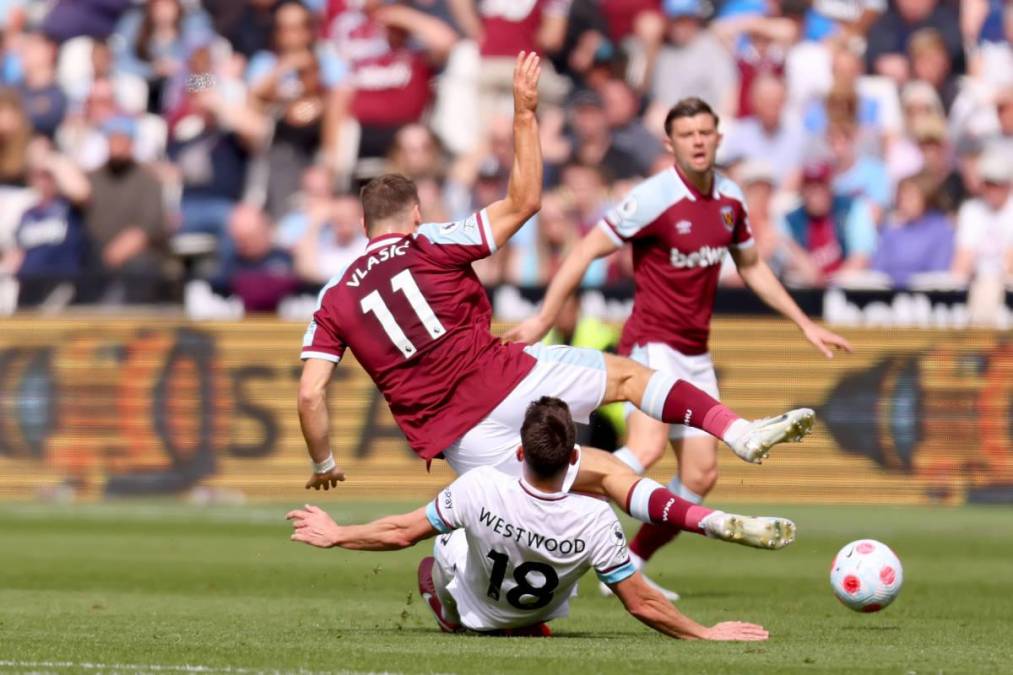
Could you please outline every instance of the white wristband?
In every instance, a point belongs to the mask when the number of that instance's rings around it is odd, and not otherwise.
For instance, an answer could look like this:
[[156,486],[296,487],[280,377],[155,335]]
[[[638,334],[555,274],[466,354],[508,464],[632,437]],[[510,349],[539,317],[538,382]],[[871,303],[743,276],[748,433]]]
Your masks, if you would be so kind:
[[326,473],[335,468],[336,462],[332,452],[328,456],[324,461],[319,463],[312,462],[314,474],[321,474]]

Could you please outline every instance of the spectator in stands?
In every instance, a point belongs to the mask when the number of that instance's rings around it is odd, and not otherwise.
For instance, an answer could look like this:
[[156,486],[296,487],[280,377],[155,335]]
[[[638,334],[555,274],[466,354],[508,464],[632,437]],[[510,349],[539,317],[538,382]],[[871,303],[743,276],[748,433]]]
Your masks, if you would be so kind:
[[90,196],[85,213],[86,230],[94,248],[92,252],[96,267],[109,282],[102,292],[105,300],[132,303],[149,303],[161,299],[165,274],[167,223],[161,184],[150,170],[135,161],[133,145],[137,122],[127,117],[116,117],[107,121],[103,128],[108,140],[108,159],[104,165],[90,174]]
[[807,255],[798,268],[792,271],[795,282],[804,285],[822,287],[834,281],[835,277],[867,268],[876,243],[876,230],[870,207],[864,200],[834,194],[831,185],[831,167],[827,164],[813,164],[805,167],[802,177],[802,205],[785,216],[783,230]]
[[945,112],[938,95],[932,86],[922,81],[907,82],[901,90],[901,101],[903,117],[903,133],[888,146],[885,159],[889,173],[896,180],[921,171],[922,159],[916,142],[911,136],[915,128],[926,118],[945,119]]
[[43,32],[53,40],[61,43],[78,36],[87,36],[104,41],[114,30],[118,20],[131,4],[131,0],[57,0],[46,15],[42,26]]
[[56,45],[42,33],[32,33],[24,36],[21,48],[20,65],[22,76],[18,88],[23,98],[26,111],[36,131],[52,138],[65,115],[67,104],[66,97],[56,80]]
[[267,207],[272,216],[279,217],[289,209],[288,199],[296,192],[302,172],[315,161],[319,151],[333,165],[341,112],[338,86],[346,75],[346,66],[331,50],[314,45],[315,23],[309,9],[294,0],[288,0],[279,4],[274,12],[273,50],[259,52],[251,59],[247,74],[247,81],[253,99],[263,111],[276,111],[274,134],[267,152],[268,177],[267,190]]
[[981,195],[964,202],[958,213],[958,225],[953,270],[956,277],[966,283],[977,277],[1001,278],[1005,275],[1013,274],[1013,200],[1010,195],[1013,176],[1010,165],[1011,157],[1001,150],[992,147],[981,157],[978,167],[978,173],[982,182]]
[[932,207],[930,198],[933,182],[929,176],[923,174],[903,179],[897,187],[896,206],[881,234],[871,265],[871,269],[887,274],[896,288],[908,288],[913,276],[918,274],[949,271],[954,249],[954,228],[948,217],[942,212]]
[[443,172],[442,160],[439,143],[434,133],[425,125],[416,123],[405,126],[397,132],[390,152],[388,171],[401,174],[416,181],[440,178]]
[[25,211],[15,232],[14,247],[5,254],[0,262],[0,271],[17,276],[21,285],[18,303],[22,307],[35,305],[45,300],[56,287],[63,283],[76,283],[83,271],[88,250],[80,209],[89,196],[89,187],[86,179],[70,160],[54,152],[46,139],[36,139],[32,144],[29,175],[29,183],[37,196],[35,204]]
[[783,80],[771,75],[761,75],[754,80],[751,95],[755,116],[740,120],[728,134],[719,151],[719,162],[732,159],[765,158],[774,167],[779,187],[790,187],[797,183],[797,175],[803,159],[804,136],[801,124],[785,110],[786,94]]
[[[103,129],[106,122],[122,113],[117,98],[113,81],[106,79],[98,79],[92,83],[88,96],[82,105],[68,113],[56,134],[57,144],[62,151],[76,161],[83,170],[92,171],[103,165],[108,157],[107,139]],[[142,114],[135,118],[136,130],[133,146],[136,160],[140,162],[153,162],[164,158],[166,140],[165,121],[157,115]]]
[[[833,79],[831,91],[852,92],[857,98],[854,117],[863,133],[863,141],[875,140],[877,146],[864,148],[865,150],[882,152],[882,143],[888,144],[903,132],[903,120],[898,89],[896,83],[886,77],[866,74],[860,52],[851,45],[838,45],[833,51],[831,64]],[[870,131],[875,135],[872,139],[864,138]]]
[[261,147],[267,132],[267,119],[246,103],[245,94],[237,82],[230,86],[227,78],[221,76],[220,64],[214,62],[211,46],[205,45],[192,51],[188,60],[186,74],[211,73],[216,78],[214,82],[193,81],[194,86],[182,88],[167,116],[169,138],[167,152],[176,169],[181,190],[180,212],[182,233],[203,233],[215,236],[220,245],[228,245],[225,224],[234,206],[243,195],[251,155]]
[[304,282],[319,285],[340,274],[357,258],[364,253],[368,240],[363,229],[361,208],[358,198],[353,195],[342,195],[331,201],[329,212],[322,217],[311,217],[307,228],[294,250],[295,271]]
[[265,212],[249,204],[238,204],[229,216],[229,235],[235,246],[220,261],[219,276],[214,285],[219,292],[235,294],[241,298],[247,312],[274,311],[285,296],[291,294],[300,284],[294,273],[292,255],[274,245],[271,223]]
[[934,28],[921,28],[911,36],[907,49],[911,65],[911,72],[913,79],[929,83],[937,91],[945,110],[949,111],[959,91],[957,77],[953,72],[949,53],[942,34]]
[[325,164],[314,164],[305,170],[301,178],[300,190],[293,196],[291,209],[278,223],[274,239],[277,245],[286,250],[292,251],[312,225],[321,225],[328,221],[332,212],[334,196],[334,175]]
[[[760,256],[777,276],[782,279],[789,275],[798,277],[794,270],[804,268],[807,262],[805,252],[779,228],[774,203],[775,189],[775,172],[767,161],[761,158],[744,161],[733,167],[731,175],[742,187],[751,230]],[[721,284],[742,287],[743,283],[732,260],[728,256],[722,264]]]
[[27,151],[32,135],[32,127],[20,96],[17,91],[9,88],[0,88],[0,186],[24,187],[27,181],[28,163]]
[[643,175],[650,166],[644,166],[642,159],[638,159],[635,148],[623,148],[615,143],[601,96],[597,92],[590,90],[583,90],[575,93],[569,102],[570,120],[570,127],[572,131],[572,157],[575,161],[588,165],[596,165],[605,168],[613,177],[623,179]]
[[948,214],[955,214],[959,206],[968,197],[968,192],[960,173],[951,165],[952,150],[947,138],[946,121],[940,118],[927,117],[918,121],[912,132],[922,158],[922,173],[929,184],[927,192],[930,196],[931,205]]
[[0,253],[12,247],[14,233],[20,221],[22,213],[34,203],[35,196],[28,186],[28,148],[31,137],[31,126],[23,107],[20,96],[15,90],[8,88],[0,88]]
[[665,0],[663,7],[667,21],[665,41],[658,54],[654,68],[651,92],[655,103],[666,111],[686,96],[698,96],[711,105],[723,117],[733,117],[737,111],[738,75],[733,57],[727,48],[703,22],[704,8],[701,0]]
[[105,81],[112,85],[116,105],[126,114],[138,115],[147,110],[149,90],[146,80],[139,75],[120,69],[114,58],[112,49],[107,43],[86,38],[76,38],[73,42],[62,45],[58,59],[58,75],[61,86],[69,98],[69,104],[72,111],[77,110],[86,103],[94,87]]
[[738,118],[746,118],[760,114],[753,97],[752,92],[756,79],[762,77],[784,78],[786,74],[786,60],[791,49],[796,45],[801,34],[802,17],[807,8],[806,3],[799,0],[783,0],[778,3],[755,2],[751,0],[733,0],[722,5],[717,19],[711,26],[734,55],[739,83],[736,106]]
[[638,165],[637,176],[647,176],[664,166],[670,165],[670,158],[665,151],[661,140],[647,129],[639,114],[641,107],[641,102],[639,97],[624,79],[610,78],[603,83],[600,90],[606,118],[611,131],[613,147],[632,156]]
[[997,123],[996,132],[984,140],[990,147],[996,147],[1008,154],[1013,154],[1013,82],[997,88],[994,98],[994,104]]
[[[489,115],[509,113],[512,108],[512,84],[514,61],[519,51],[536,52],[547,55],[555,54],[564,44],[572,0],[527,0],[523,2],[493,2],[473,0],[462,0],[458,11],[459,21],[467,35],[478,42],[481,56],[481,67],[479,75],[480,114],[487,119]],[[548,59],[543,59],[539,87],[541,100],[548,105],[561,102],[568,92],[569,86],[566,80],[555,73]]]
[[892,205],[891,182],[885,164],[877,157],[861,151],[858,141],[858,131],[856,123],[852,119],[831,122],[827,132],[827,143],[832,154],[835,174],[832,185],[835,194],[867,200],[874,210],[873,217],[878,223]]
[[[435,72],[446,60],[457,39],[453,29],[443,21],[406,6],[396,5],[379,6],[376,2],[366,3],[367,7],[358,9],[345,0],[331,0],[328,4],[328,38],[351,67],[350,87],[342,90],[341,109],[348,109],[350,119],[356,121],[359,129],[357,147],[351,154],[361,158],[382,158],[387,156],[399,128],[420,120],[432,101],[431,80]],[[342,145],[348,144],[346,125],[342,125]]]
[[872,25],[867,36],[866,63],[869,71],[889,77],[900,83],[907,81],[912,72],[906,55],[911,38],[921,28],[935,28],[945,45],[954,72],[962,73],[964,69],[963,46],[958,16],[949,4],[934,0],[896,0]]
[[[511,255],[508,272],[508,281],[521,286],[544,286],[548,284],[571,249],[581,238],[578,214],[574,211],[571,200],[563,190],[555,190],[543,195],[542,207],[537,216],[535,240],[532,245],[511,247]],[[584,286],[599,286],[604,282],[607,269],[607,260],[595,260],[582,281]]]
[[282,0],[202,0],[202,4],[211,17],[215,32],[227,39],[233,50],[246,59],[250,59],[258,52],[269,49],[271,42],[274,9]]
[[565,166],[561,173],[561,185],[567,192],[577,217],[581,235],[593,228],[603,216],[608,205],[608,183],[602,165],[575,162]]
[[210,21],[202,9],[192,7],[186,10],[181,0],[150,0],[143,5],[135,7],[123,15],[117,27],[115,40],[117,69],[143,78],[148,84],[147,111],[155,113],[164,111],[163,91],[169,80],[184,68],[187,55],[187,44],[199,39],[201,35],[210,33]]

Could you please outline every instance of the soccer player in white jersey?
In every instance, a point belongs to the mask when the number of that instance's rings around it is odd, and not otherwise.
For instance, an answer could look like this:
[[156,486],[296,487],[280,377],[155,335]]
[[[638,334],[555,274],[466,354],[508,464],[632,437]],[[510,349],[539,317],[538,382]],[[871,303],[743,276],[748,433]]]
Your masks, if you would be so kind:
[[[744,281],[761,299],[796,324],[805,338],[829,359],[833,349],[852,350],[846,340],[814,323],[804,314],[756,252],[742,193],[737,185],[714,168],[720,137],[717,114],[700,98],[688,98],[677,103],[665,118],[666,146],[674,155],[675,164],[640,183],[571,252],[553,279],[539,312],[507,334],[507,338],[531,344],[541,339],[552,326],[565,300],[573,294],[591,262],[630,243],[633,247],[635,292],[632,314],[624,326],[619,352],[653,369],[687,380],[712,396],[718,397],[717,381],[708,347],[709,331],[721,262],[727,250],[731,255]],[[670,441],[678,460],[678,472],[667,487],[688,501],[701,502],[718,480],[716,438],[684,424],[667,424],[628,407],[628,436],[626,445],[614,454],[640,474],[660,459]],[[634,563],[640,566],[675,535],[675,531],[646,524],[631,542]]]
[[[686,617],[649,585],[631,563],[622,529],[607,502],[562,490],[568,466],[577,461],[574,424],[566,403],[546,396],[528,406],[521,429],[521,445],[516,452],[523,460],[523,474],[518,478],[489,467],[479,467],[458,478],[424,508],[357,526],[338,526],[324,511],[309,505],[286,515],[295,528],[291,539],[316,546],[378,551],[402,549],[439,534],[432,557],[423,558],[419,567],[419,589],[443,632],[467,630],[515,635],[549,636],[548,621],[568,615],[568,601],[578,580],[590,569],[617,594],[630,614],[658,631],[676,638],[722,640],[766,640],[767,632],[759,625],[728,621],[708,628]],[[718,514],[697,506],[694,518],[706,520]]]

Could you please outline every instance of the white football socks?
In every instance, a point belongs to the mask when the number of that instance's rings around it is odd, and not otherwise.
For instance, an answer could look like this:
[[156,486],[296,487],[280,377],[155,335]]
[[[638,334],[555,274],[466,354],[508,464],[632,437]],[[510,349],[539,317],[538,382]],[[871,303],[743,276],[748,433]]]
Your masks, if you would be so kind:
[[643,475],[645,471],[645,468],[632,451],[626,446],[624,446],[613,453],[613,456],[621,461],[632,469],[637,475]]

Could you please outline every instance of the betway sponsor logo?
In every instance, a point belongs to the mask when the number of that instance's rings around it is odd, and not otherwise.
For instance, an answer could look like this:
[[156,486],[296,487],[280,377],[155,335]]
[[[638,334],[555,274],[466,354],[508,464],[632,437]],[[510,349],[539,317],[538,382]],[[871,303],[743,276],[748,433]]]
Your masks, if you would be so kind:
[[671,263],[674,268],[685,268],[708,267],[720,264],[724,256],[727,251],[727,247],[718,247],[704,246],[699,249],[691,253],[687,254],[675,248],[671,249]]
[[662,516],[662,522],[669,522],[669,514],[671,507],[675,504],[675,499],[671,497],[665,505],[663,509]]

